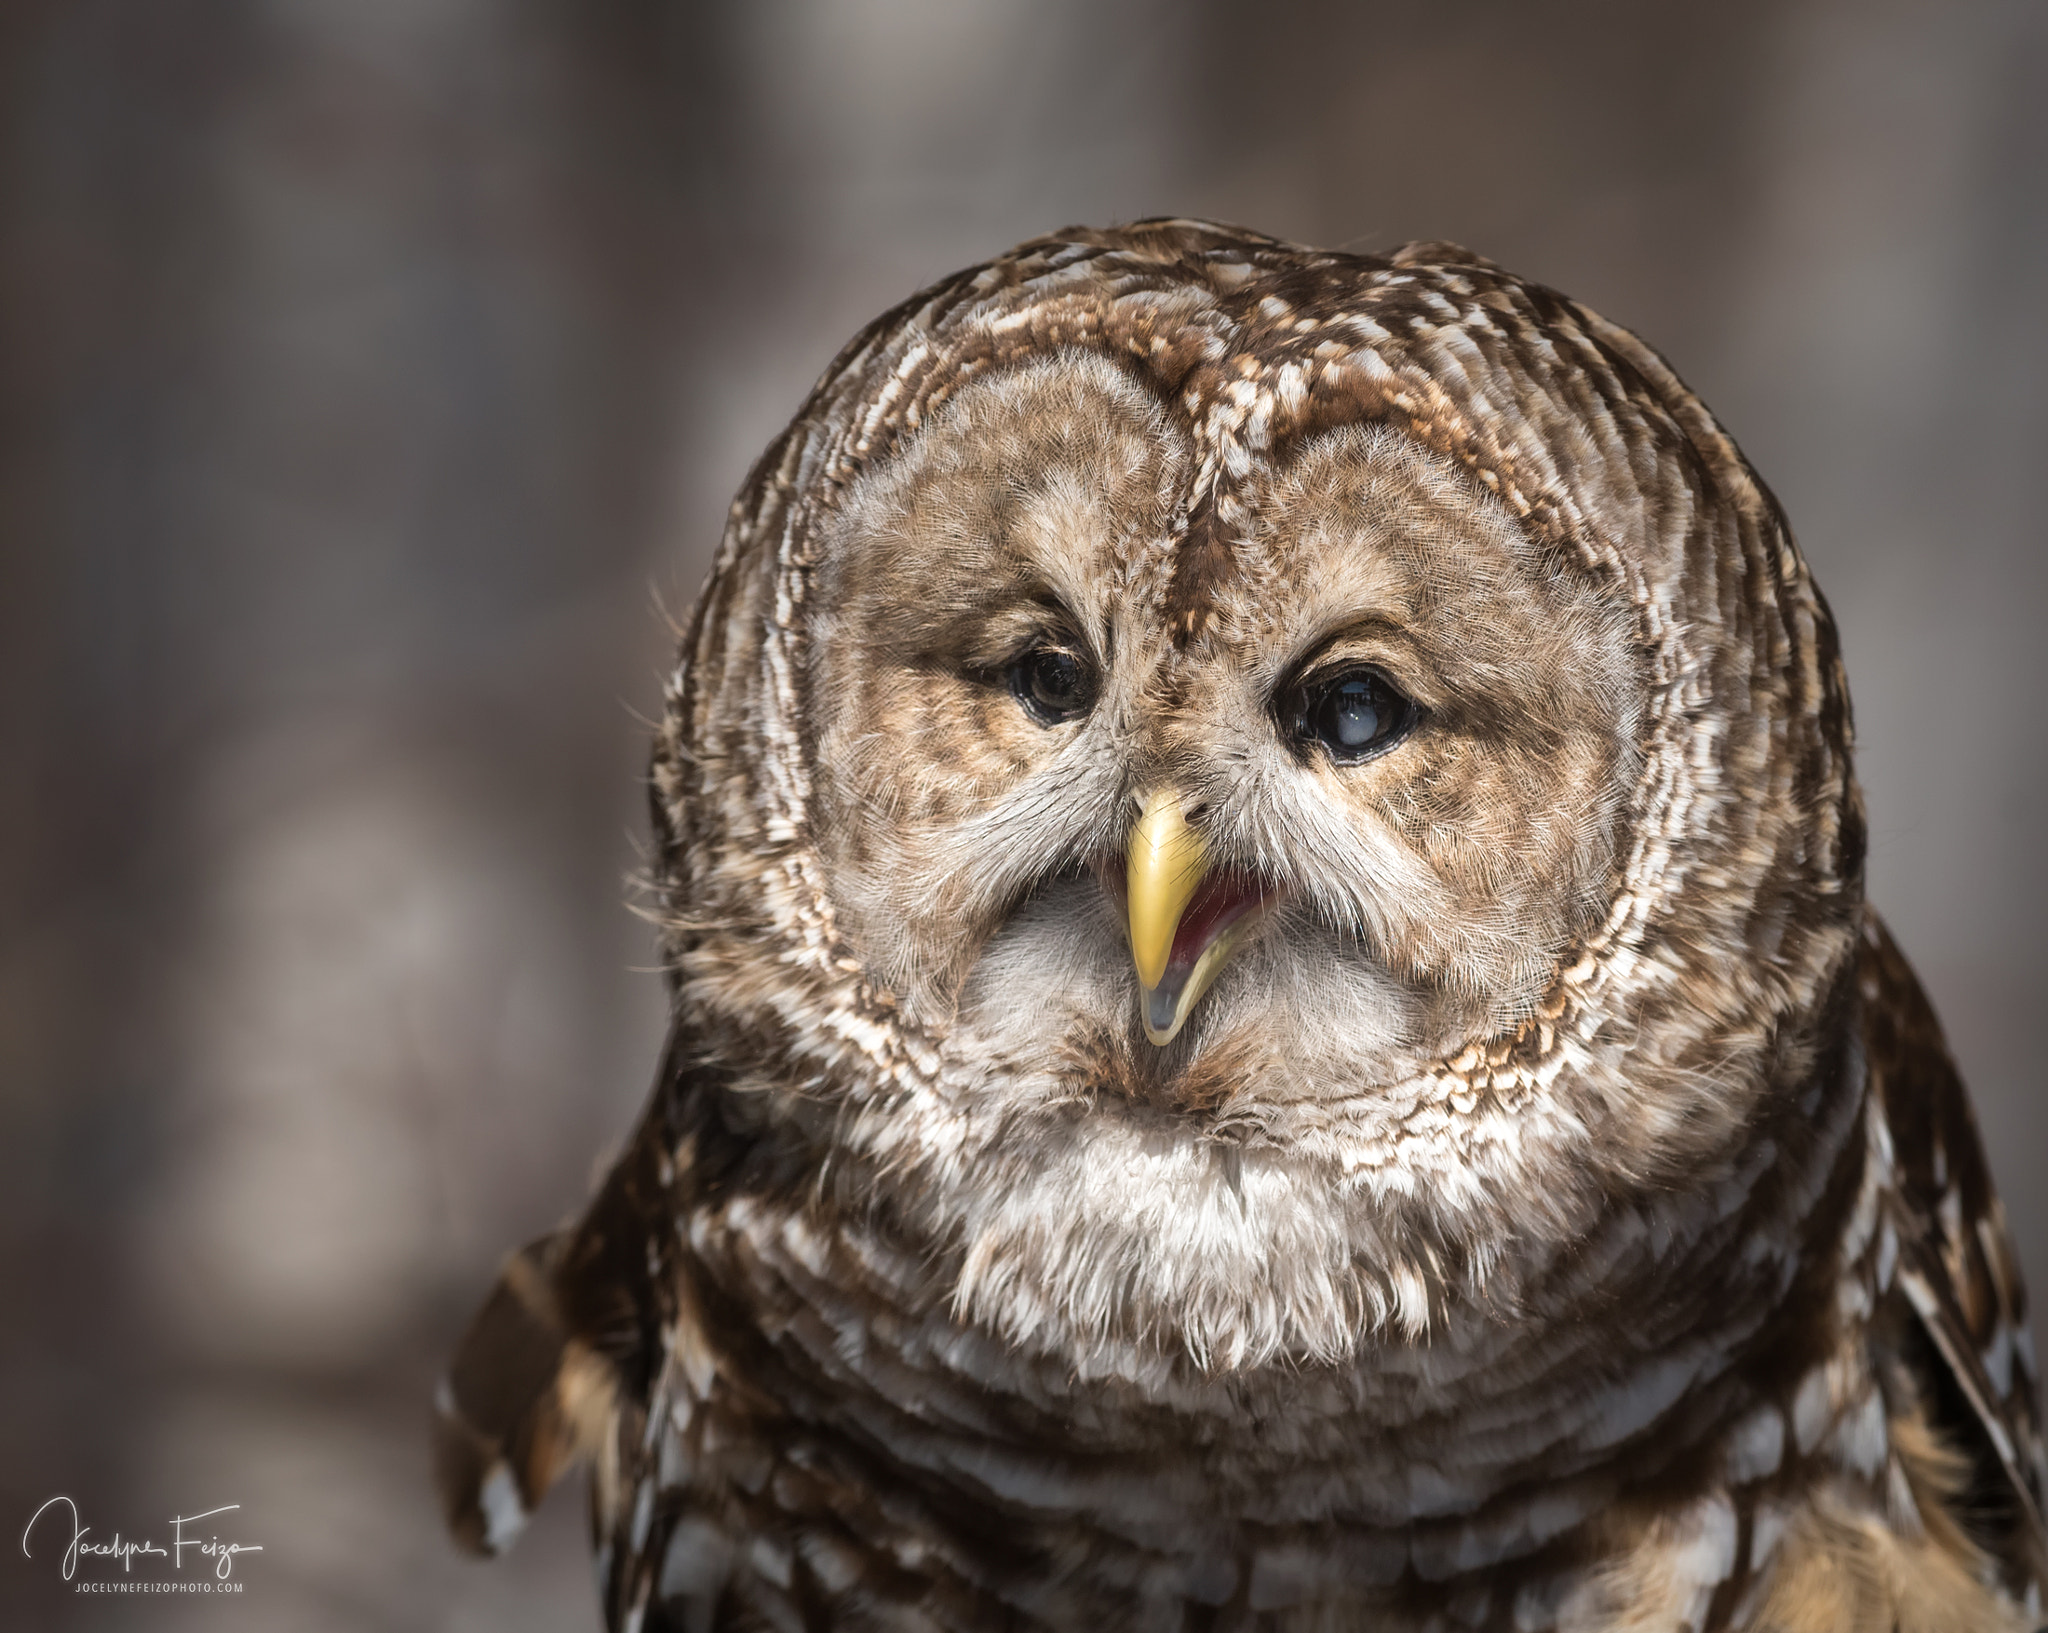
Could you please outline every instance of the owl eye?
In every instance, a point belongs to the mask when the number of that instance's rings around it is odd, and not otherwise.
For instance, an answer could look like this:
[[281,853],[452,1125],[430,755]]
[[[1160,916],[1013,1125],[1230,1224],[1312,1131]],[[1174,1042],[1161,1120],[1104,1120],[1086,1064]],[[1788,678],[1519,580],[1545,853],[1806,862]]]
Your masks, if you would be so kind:
[[1299,742],[1320,744],[1337,764],[1356,764],[1386,749],[1411,731],[1419,711],[1379,669],[1357,667],[1309,682],[1296,693],[1291,729]]
[[1007,679],[1011,690],[1028,715],[1043,726],[1054,726],[1084,715],[1094,703],[1095,681],[1086,663],[1071,650],[1047,646],[1030,649],[1010,666]]

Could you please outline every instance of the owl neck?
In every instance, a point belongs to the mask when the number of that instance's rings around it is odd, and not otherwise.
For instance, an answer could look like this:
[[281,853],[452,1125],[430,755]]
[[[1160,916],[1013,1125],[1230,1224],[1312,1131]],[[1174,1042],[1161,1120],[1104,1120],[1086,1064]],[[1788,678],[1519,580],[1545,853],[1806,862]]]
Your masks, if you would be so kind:
[[1512,1307],[1480,1298],[1452,1304],[1425,1337],[1371,1343],[1340,1364],[1280,1363],[1206,1373],[1168,1342],[1022,1347],[956,1315],[958,1254],[920,1234],[891,1199],[888,1179],[818,1148],[830,1119],[790,1114],[760,1092],[701,1082],[677,1093],[669,1121],[699,1178],[678,1222],[693,1251],[686,1274],[728,1386],[713,1386],[690,1419],[725,1453],[692,1452],[709,1477],[729,1452],[740,1491],[747,1459],[793,1458],[825,1483],[762,1486],[745,1501],[870,1507],[879,1533],[897,1525],[936,1572],[985,1573],[991,1528],[1022,1554],[1084,1558],[1105,1585],[1139,1573],[1195,1602],[1307,1594],[1333,1570],[1361,1589],[1467,1576],[1539,1586],[1596,1547],[1603,1516],[1627,1501],[1680,1504],[1715,1485],[1734,1426],[1828,1345],[1841,1242],[1862,1183],[1864,1085],[1859,1053],[1846,1041],[1799,1082],[1774,1086],[1773,1107],[1710,1185],[1623,1197],[1515,1291]]

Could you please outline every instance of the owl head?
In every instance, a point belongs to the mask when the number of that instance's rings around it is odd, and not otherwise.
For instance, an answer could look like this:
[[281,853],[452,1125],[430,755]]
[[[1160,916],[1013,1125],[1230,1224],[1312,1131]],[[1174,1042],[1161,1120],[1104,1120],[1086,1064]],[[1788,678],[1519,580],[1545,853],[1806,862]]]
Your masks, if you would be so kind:
[[1649,348],[1581,307],[1444,244],[1370,257],[1312,251],[1202,222],[1162,221],[1042,238],[943,282],[876,321],[844,351],[745,485],[671,687],[654,763],[660,883],[679,1016],[714,1045],[734,1115],[836,1206],[907,1246],[959,1320],[1084,1371],[1144,1355],[1209,1369],[1333,1361],[1544,1305],[1563,1262],[1646,1196],[1711,1195],[1785,1129],[1827,1043],[1860,908],[1862,836],[1844,687],[1829,617],[1774,503],[1717,423]]

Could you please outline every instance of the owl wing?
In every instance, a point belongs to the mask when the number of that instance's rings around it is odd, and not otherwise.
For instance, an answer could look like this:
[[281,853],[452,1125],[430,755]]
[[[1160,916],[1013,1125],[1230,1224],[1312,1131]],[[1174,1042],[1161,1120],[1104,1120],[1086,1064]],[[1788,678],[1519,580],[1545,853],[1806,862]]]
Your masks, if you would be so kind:
[[1971,1461],[1961,1517],[1972,1534],[2016,1582],[2048,1581],[2048,1533],[2042,1526],[2044,1464],[2038,1386],[2026,1323],[2025,1291],[2009,1231],[1965,1092],[1930,1004],[1906,961],[1874,913],[1868,915],[1858,974],[1869,1085],[1889,1130],[1900,1249],[1891,1289],[1911,1307],[1907,1331],[1917,1330],[1925,1344],[1908,1343],[1903,1360],[1938,1433]]
[[680,1038],[672,1038],[651,1105],[581,1219],[513,1253],[459,1344],[435,1400],[434,1464],[446,1522],[457,1541],[475,1553],[502,1553],[558,1477],[584,1458],[595,1458],[594,1507],[600,1516],[616,1505],[619,1446],[636,1443],[649,1383],[665,1352],[661,1334],[672,1329],[675,1290],[665,1260],[672,1247],[676,1173],[669,1126],[679,1083]]

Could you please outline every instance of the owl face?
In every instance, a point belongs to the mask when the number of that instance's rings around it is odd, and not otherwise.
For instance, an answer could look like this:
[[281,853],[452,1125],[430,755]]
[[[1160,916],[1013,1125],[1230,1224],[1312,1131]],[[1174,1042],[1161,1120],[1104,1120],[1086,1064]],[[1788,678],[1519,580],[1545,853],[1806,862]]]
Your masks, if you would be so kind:
[[[1634,673],[1627,622],[1583,584],[1552,575],[1497,500],[1396,433],[1353,426],[1318,436],[1260,486],[1240,575],[1200,641],[1175,645],[1152,572],[1186,503],[1192,450],[1149,393],[1106,360],[1074,353],[975,382],[909,448],[865,480],[823,556],[809,691],[818,731],[820,836],[842,933],[916,1020],[1028,1051],[1053,1096],[1131,1096],[1159,1106],[1337,1096],[1408,1077],[1426,1057],[1531,1013],[1567,945],[1605,911],[1621,792],[1631,784]],[[1231,945],[1199,997],[1140,968],[1132,923],[1150,905],[1178,975],[1222,939]],[[1170,850],[1141,828],[1148,807],[1174,813]]]
[[[1257,486],[1237,572],[1199,640],[1175,642],[1158,572],[1196,468],[1193,449],[1154,395],[1105,358],[1068,352],[974,382],[888,463],[865,475],[820,554],[808,691],[817,732],[816,829],[842,936],[912,1020],[943,1037],[949,1090],[970,1123],[1038,1129],[1045,1164],[1023,1163],[1011,1211],[1071,1211],[1077,1193],[1097,1204],[1075,1220],[1096,1235],[1205,1190],[1243,1192],[1248,1159],[1265,1219],[1295,1233],[1330,1194],[1329,1177],[1259,1134],[1264,1122],[1390,1090],[1469,1038],[1507,1030],[1534,1012],[1563,952],[1605,912],[1640,685],[1627,619],[1582,581],[1554,574],[1495,497],[1398,433],[1351,425],[1312,438]],[[1285,1248],[1246,1242],[1219,1282],[1265,1279],[1255,1261]],[[1346,1246],[1330,1240],[1317,1255],[1339,1273]],[[1099,1242],[1073,1256],[1124,1263]],[[1107,1182],[1069,1170],[1106,1159]]]
[[1438,245],[1382,259],[1309,251],[1202,223],[1166,222],[1042,239],[959,275],[878,321],[845,352],[743,492],[668,705],[654,772],[680,1018],[741,1091],[730,1103],[793,1143],[788,1164],[885,1227],[958,1317],[1068,1368],[1135,1376],[1153,1355],[1225,1367],[1395,1351],[1443,1323],[1486,1327],[1589,1284],[1559,1270],[1645,1227],[1632,1199],[1738,1185],[1774,1084],[1807,1080],[1860,912],[1861,828],[1833,630],[1773,504],[1707,413],[1648,348],[1556,296]]

